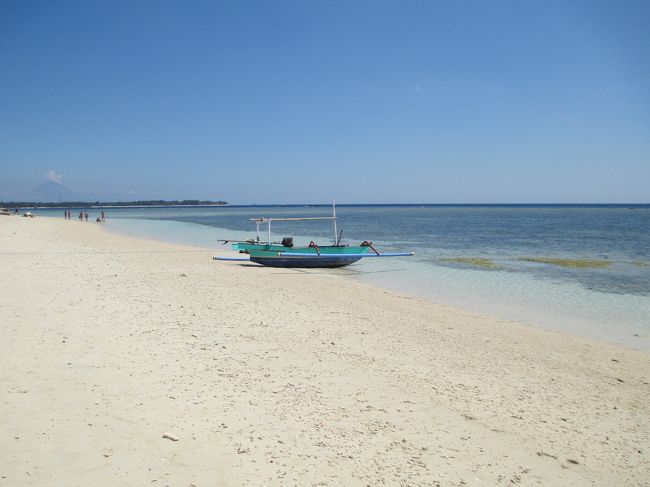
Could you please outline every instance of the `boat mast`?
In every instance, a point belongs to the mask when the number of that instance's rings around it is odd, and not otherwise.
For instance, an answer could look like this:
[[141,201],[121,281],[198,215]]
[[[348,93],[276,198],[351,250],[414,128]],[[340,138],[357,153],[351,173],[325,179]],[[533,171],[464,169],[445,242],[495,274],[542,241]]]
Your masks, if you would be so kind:
[[334,233],[334,241],[335,245],[338,245],[339,243],[338,241],[337,230],[336,215],[335,200],[333,200],[333,213]]

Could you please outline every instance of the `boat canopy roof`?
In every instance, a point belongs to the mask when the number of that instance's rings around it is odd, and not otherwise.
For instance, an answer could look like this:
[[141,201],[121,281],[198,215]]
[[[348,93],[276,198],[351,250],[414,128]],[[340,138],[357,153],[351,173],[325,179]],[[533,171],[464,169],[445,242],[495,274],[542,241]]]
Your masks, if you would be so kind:
[[252,218],[249,220],[258,223],[267,223],[273,221],[292,221],[315,220],[336,220],[336,216],[330,216],[326,217],[299,217],[277,218],[268,218],[264,217],[260,218]]
[[285,221],[305,221],[326,220],[333,221],[334,239],[335,244],[338,245],[340,241],[340,234],[337,233],[337,219],[336,215],[335,202],[332,203],[332,216],[304,217],[292,217],[276,218],[270,217],[250,218],[249,221],[255,222],[257,229],[256,241],[259,242],[259,231],[260,225],[265,224],[267,225],[268,240],[267,241],[269,245],[272,242],[271,235],[271,223],[276,221],[280,222]]

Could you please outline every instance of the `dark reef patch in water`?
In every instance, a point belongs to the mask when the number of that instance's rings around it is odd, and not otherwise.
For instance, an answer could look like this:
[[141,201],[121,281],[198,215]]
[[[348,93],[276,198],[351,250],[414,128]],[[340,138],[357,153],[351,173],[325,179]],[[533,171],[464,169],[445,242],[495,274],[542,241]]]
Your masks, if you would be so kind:
[[559,266],[569,268],[587,268],[591,269],[600,268],[605,268],[610,266],[612,262],[607,260],[585,259],[548,258],[546,257],[520,257],[519,260],[529,262],[541,263]]
[[487,258],[473,257],[458,257],[454,258],[448,258],[440,259],[441,262],[459,264],[463,264],[483,269],[496,270],[503,269],[503,266],[497,264],[492,260]]

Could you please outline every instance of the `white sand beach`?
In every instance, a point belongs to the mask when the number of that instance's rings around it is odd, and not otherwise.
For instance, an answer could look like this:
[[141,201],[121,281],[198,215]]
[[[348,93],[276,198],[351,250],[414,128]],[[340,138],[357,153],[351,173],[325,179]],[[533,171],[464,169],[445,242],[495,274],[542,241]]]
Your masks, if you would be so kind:
[[111,234],[99,224],[41,218],[6,217],[0,217],[0,335],[3,348],[0,372],[0,486],[229,486],[252,485],[406,486],[515,485],[574,486],[642,486],[650,484],[650,354],[476,314],[387,291],[321,272],[265,268],[247,264],[212,261],[212,251]]

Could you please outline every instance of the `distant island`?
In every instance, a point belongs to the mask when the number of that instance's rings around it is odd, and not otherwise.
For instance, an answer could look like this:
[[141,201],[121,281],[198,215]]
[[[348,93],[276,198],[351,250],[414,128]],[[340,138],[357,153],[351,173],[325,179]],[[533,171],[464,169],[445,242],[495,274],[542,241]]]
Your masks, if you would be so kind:
[[79,201],[61,202],[0,202],[0,207],[9,208],[76,208],[99,207],[145,207],[154,206],[158,207],[173,206],[223,206],[229,204],[225,201],[193,200],[138,200],[140,201],[98,202],[83,202]]

